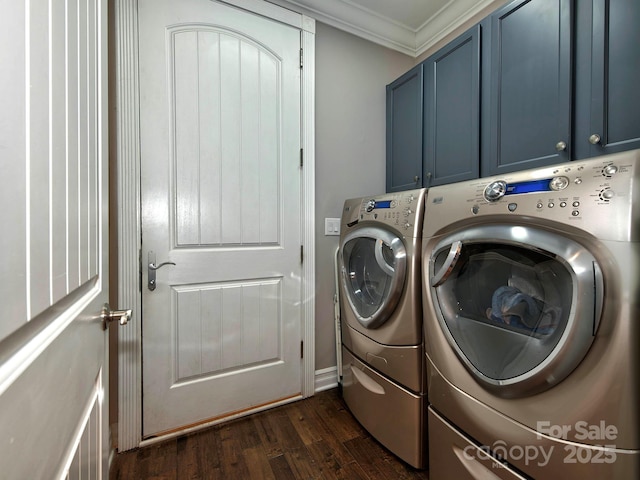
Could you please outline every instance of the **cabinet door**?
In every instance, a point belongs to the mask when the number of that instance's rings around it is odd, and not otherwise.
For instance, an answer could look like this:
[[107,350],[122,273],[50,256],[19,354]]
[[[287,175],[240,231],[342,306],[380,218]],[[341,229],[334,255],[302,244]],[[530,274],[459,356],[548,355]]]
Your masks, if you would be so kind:
[[490,87],[484,100],[490,109],[488,131],[488,151],[483,152],[482,167],[483,176],[560,163],[570,159],[571,98],[572,89],[571,74],[572,0],[517,0],[500,9],[490,17],[491,29]]
[[422,65],[418,65],[386,87],[387,114],[386,131],[386,192],[392,192],[418,188],[422,186],[422,154],[423,76]]
[[424,63],[425,104],[424,119],[424,186],[433,186],[478,178],[480,159],[480,134],[479,125],[480,103],[480,44],[481,26],[477,25],[429,58]]
[[593,47],[591,69],[592,87],[591,102],[590,131],[576,133],[576,142],[588,142],[591,156],[599,155],[637,148],[640,148],[640,96],[637,89],[640,84],[640,3],[636,0],[593,0],[592,41]]

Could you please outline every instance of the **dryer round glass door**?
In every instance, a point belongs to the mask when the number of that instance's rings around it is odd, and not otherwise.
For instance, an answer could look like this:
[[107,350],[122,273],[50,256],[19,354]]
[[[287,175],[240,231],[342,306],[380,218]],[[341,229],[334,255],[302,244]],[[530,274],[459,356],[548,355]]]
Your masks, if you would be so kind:
[[507,397],[521,396],[544,390],[561,381],[580,363],[592,343],[598,324],[602,302],[602,278],[596,259],[581,245],[568,238],[548,231],[520,226],[488,226],[466,229],[442,239],[434,249],[430,259],[430,281],[434,303],[440,324],[449,342],[460,358],[480,383],[499,395]]
[[344,238],[341,250],[342,265],[341,266],[343,286],[350,306],[360,324],[366,328],[372,329],[381,326],[393,312],[397,305],[404,287],[406,272],[406,249],[401,239],[393,233],[382,229],[372,228],[363,228],[353,232]]

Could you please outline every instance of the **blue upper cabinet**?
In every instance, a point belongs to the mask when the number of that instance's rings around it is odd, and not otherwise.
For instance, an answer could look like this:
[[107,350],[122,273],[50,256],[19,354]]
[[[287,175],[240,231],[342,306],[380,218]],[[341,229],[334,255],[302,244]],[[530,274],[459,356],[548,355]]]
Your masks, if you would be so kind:
[[488,68],[488,84],[483,91],[483,123],[484,147],[481,174],[486,176],[560,163],[571,159],[572,74],[572,2],[568,0],[520,0],[507,4],[482,22],[490,31],[490,56],[484,63]]
[[422,187],[422,159],[423,73],[422,65],[418,65],[386,87],[386,192],[394,192]]
[[480,153],[480,60],[481,26],[477,25],[440,50],[424,62],[424,108],[423,185],[427,187],[472,179],[479,177]]
[[427,187],[544,166],[621,151],[640,148],[640,0],[518,0],[508,3],[387,87],[387,191],[395,191],[423,186]]
[[589,2],[576,2],[578,22],[576,57],[576,116],[574,141],[575,147],[575,158],[583,158],[632,149],[640,148],[640,95],[638,91],[640,80],[640,2],[636,0],[593,0]]

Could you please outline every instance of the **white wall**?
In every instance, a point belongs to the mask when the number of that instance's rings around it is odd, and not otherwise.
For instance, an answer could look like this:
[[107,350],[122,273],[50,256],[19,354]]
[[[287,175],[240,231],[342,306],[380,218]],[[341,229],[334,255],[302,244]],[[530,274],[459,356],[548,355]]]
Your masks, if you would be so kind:
[[385,185],[385,127],[386,85],[411,68],[415,64],[415,59],[318,22],[316,26],[316,316],[316,371],[336,366],[333,306],[334,284],[333,256],[338,244],[338,236],[324,236],[324,217],[340,217],[344,200],[348,198],[384,193]]

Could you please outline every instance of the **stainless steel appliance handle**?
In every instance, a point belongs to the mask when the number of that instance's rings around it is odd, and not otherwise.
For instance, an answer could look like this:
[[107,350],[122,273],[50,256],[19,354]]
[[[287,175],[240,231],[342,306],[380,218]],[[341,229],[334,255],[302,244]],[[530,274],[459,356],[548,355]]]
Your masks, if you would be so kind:
[[389,265],[384,258],[382,251],[384,243],[382,239],[377,239],[374,250],[375,259],[379,266],[387,275],[392,276],[394,275],[394,270],[393,266]]
[[594,315],[594,319],[593,336],[595,336],[597,332],[602,314],[604,293],[603,275],[598,263],[594,261],[593,263],[594,273],[594,290],[595,298]]
[[432,277],[431,282],[431,287],[437,287],[445,282],[455,266],[460,256],[462,245],[462,241],[457,241],[452,243],[448,254],[446,259],[444,263],[437,273]]
[[375,394],[384,395],[385,391],[383,387],[365,373],[361,371],[357,368],[350,364],[350,368],[354,377],[357,379],[364,388]]

